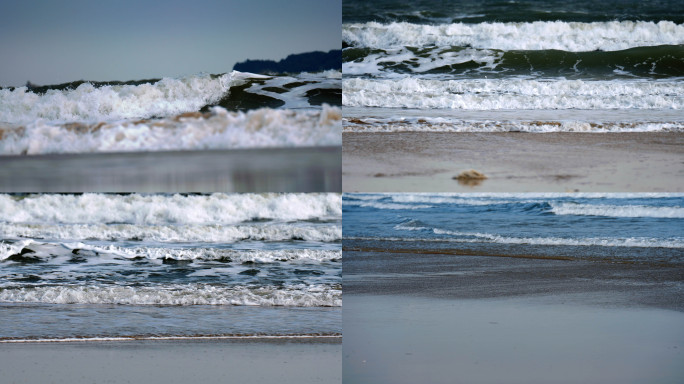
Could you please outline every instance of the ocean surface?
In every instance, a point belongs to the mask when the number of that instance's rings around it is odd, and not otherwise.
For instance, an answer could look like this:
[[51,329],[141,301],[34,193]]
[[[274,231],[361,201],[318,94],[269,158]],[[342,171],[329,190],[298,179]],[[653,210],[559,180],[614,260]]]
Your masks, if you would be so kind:
[[0,87],[0,155],[187,150],[341,145],[341,71],[269,76],[234,71],[222,74],[201,74],[182,77],[144,80],[99,82],[79,80],[69,83],[43,86],[28,84],[23,87]]
[[89,339],[216,337],[286,337],[337,336],[341,333],[341,194],[335,194],[28,194],[0,195],[0,318],[3,322],[0,341]]
[[[680,267],[684,264],[684,196],[680,194],[569,194],[565,193],[531,194],[427,194],[345,194],[343,200],[344,222],[344,251],[403,253],[412,254],[441,254],[445,257],[474,256],[515,257],[534,259],[656,264]],[[390,271],[392,262],[379,257],[377,263],[385,263],[384,271]],[[373,256],[369,256],[365,261],[379,272]],[[394,262],[401,263],[401,257]]]
[[684,315],[684,195],[668,193],[465,193],[343,194],[344,305],[343,380],[353,382],[396,383],[430,382],[451,384],[456,376],[466,382],[548,383],[563,378],[569,382],[677,382],[682,376],[681,353],[684,337],[682,326]]
[[351,0],[343,3],[343,105],[345,109],[344,132],[379,132],[416,131],[554,132],[563,131],[605,132],[684,131],[684,3],[676,1],[507,1],[418,1],[409,3],[392,0],[369,1]]

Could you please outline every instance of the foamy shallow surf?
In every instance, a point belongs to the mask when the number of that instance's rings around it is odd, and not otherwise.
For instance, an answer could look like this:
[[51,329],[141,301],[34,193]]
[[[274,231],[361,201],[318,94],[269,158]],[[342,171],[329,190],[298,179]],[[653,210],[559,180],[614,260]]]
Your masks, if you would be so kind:
[[60,90],[49,90],[43,94],[34,93],[26,87],[0,90],[0,122],[16,124],[25,124],[39,119],[49,122],[62,122],[77,121],[94,122],[127,119],[139,119],[157,116],[166,116],[199,110],[205,105],[218,102],[231,87],[244,83],[248,77],[241,73],[234,73],[214,77],[210,75],[193,76],[182,78],[165,78],[153,84],[106,86],[96,87],[89,83],[83,83],[74,89]]
[[0,339],[0,343],[56,343],[63,342],[67,343],[82,342],[108,342],[131,341],[199,341],[224,340],[286,340],[291,339],[295,340],[300,339],[341,339],[343,335],[337,334],[313,334],[307,335],[213,335],[191,336],[137,336],[115,337],[83,337],[61,338],[41,338],[19,339]]
[[229,224],[251,221],[280,220],[284,221],[341,219],[341,195],[336,193],[308,194],[232,194],[216,193],[204,195],[184,195],[132,194],[128,195],[108,194],[58,194],[0,195],[0,203],[1,221],[5,223],[21,223],[43,225],[51,223],[58,224],[105,224],[109,223],[149,225],[161,225],[204,224],[208,225]]
[[[0,339],[151,336],[334,334],[341,333],[341,263],[341,194],[217,194],[180,195],[144,194],[36,194],[0,195],[0,310],[9,317],[29,317],[35,326],[3,328]],[[39,325],[50,317],[49,325]]]
[[582,109],[586,110],[609,109],[672,109],[679,110],[684,108],[684,83],[677,81],[591,81],[558,79],[542,80],[508,79],[434,80],[407,77],[393,80],[385,79],[345,78],[343,82],[343,105],[351,107],[371,107],[431,109],[478,110],[525,110],[548,109]]
[[[670,12],[678,7],[670,3],[597,4],[586,2],[568,4],[555,1],[535,3],[462,2],[457,10],[435,0],[415,4],[387,1],[381,6],[351,0],[345,7],[343,27],[343,105],[345,109],[344,132],[351,134],[361,132],[526,132],[539,133],[572,132],[682,132],[684,117],[676,113],[684,108],[684,23]],[[571,119],[552,115],[554,111],[579,111]],[[487,112],[510,112],[508,118],[487,117]],[[468,119],[472,112],[482,112],[480,118]],[[630,116],[626,118],[614,111],[626,111]],[[538,111],[550,112],[537,119]]]
[[218,106],[205,113],[194,112],[178,115],[170,118],[88,124],[84,123],[54,124],[39,120],[23,126],[0,128],[0,154],[7,155],[30,154],[154,151],[255,148],[274,147],[327,146],[341,146],[341,108],[324,105],[319,111],[269,109],[265,108],[246,112],[230,112]]
[[343,24],[342,39],[346,44],[357,47],[385,48],[438,46],[442,47],[461,46],[507,50],[546,50],[551,49],[569,51],[591,51],[596,50],[611,51],[643,46],[684,44],[684,26],[670,21],[648,22],[642,21],[580,22],[546,21],[536,22],[509,22],[505,23],[489,22],[471,24],[467,23],[454,23],[433,25],[398,22],[384,24],[375,22]]
[[365,237],[345,237],[346,240],[356,240],[398,242],[411,243],[411,242],[428,244],[434,243],[481,244],[501,244],[522,245],[545,246],[567,246],[623,248],[649,248],[684,249],[684,241],[677,240],[669,241],[658,241],[654,238],[582,238],[578,239],[560,238],[541,238],[529,237],[525,238],[494,236],[489,234],[475,233],[455,233],[436,230],[434,234],[459,235],[463,238],[447,238],[443,239],[412,237],[381,237],[377,238]]
[[[225,104],[241,110],[265,107],[274,102],[284,109],[300,108],[317,109],[320,104],[310,103],[307,93],[316,90],[339,90],[340,71],[328,71],[314,74],[306,73],[284,76],[269,76],[233,71],[225,74],[215,75],[204,74],[175,78],[166,78],[141,83],[109,85],[105,83],[94,85],[90,82],[81,82],[74,88],[70,85],[45,86],[44,94],[25,87],[0,89],[0,122],[5,124],[24,125],[38,120],[54,124],[80,122],[88,124],[158,117],[167,117],[189,112],[196,112],[204,107]],[[247,101],[246,97],[252,97],[258,101]],[[231,92],[236,99],[229,99]]]
[[[392,248],[417,247],[425,251],[433,249],[437,252],[470,252],[482,248],[482,254],[509,255],[531,254],[552,257],[558,252],[571,258],[587,258],[597,260],[610,260],[614,258],[644,262],[653,261],[679,263],[684,262],[684,233],[680,227],[684,214],[681,194],[574,194],[568,193],[496,194],[407,193],[403,194],[345,194],[343,204],[345,220],[344,225],[345,247],[357,247],[391,251]],[[371,217],[376,218],[373,225],[367,225]]]
[[142,259],[164,261],[218,261],[224,263],[242,263],[246,264],[261,263],[296,262],[305,263],[338,262],[342,256],[340,251],[335,249],[275,249],[271,250],[215,248],[207,247],[180,247],[138,246],[96,245],[79,242],[44,242],[37,240],[20,240],[15,242],[4,241],[0,243],[0,261],[11,259],[24,261],[16,256],[29,255],[23,258],[30,258],[36,262],[48,262],[55,258],[62,259],[71,255],[80,255],[80,261],[84,263],[97,263],[104,260],[108,262],[120,262],[133,259],[138,260]]
[[55,287],[43,286],[15,288],[5,288],[0,291],[0,302],[9,303],[90,304],[145,305],[228,305],[251,306],[284,306],[307,307],[340,307],[342,300],[341,288],[337,287],[308,285],[309,286],[273,287],[246,287],[236,286],[228,288],[205,285],[169,285],[164,287],[88,286],[66,286]]
[[599,121],[553,120],[463,120],[454,118],[434,117],[408,118],[398,116],[394,118],[343,118],[343,132],[486,132],[523,132],[538,133],[561,132],[602,132],[606,133],[633,132],[684,132],[684,122],[672,121],[642,121]]

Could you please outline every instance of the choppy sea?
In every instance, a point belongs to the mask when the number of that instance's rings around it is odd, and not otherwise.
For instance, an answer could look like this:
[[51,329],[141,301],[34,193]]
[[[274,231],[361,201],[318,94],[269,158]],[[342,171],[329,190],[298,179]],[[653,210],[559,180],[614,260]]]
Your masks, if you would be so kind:
[[81,80],[63,84],[47,85],[28,84],[22,87],[0,87],[0,155],[189,150],[279,147],[328,146],[341,146],[341,71],[331,71],[268,76],[234,71],[222,74],[200,74],[175,78],[102,82]]
[[337,336],[341,335],[341,258],[341,194],[218,194],[20,194],[0,195],[0,317],[3,323],[0,341],[205,337],[285,337]]
[[345,112],[343,122],[345,132],[376,132],[419,131],[448,132],[556,132],[561,131],[606,132],[683,131],[684,124],[684,5],[677,1],[521,1],[467,1],[449,2],[428,0],[409,2],[386,0],[370,2],[351,0],[343,3],[343,104]]
[[414,253],[442,253],[455,257],[462,255],[596,261],[607,262],[682,265],[684,257],[684,197],[680,194],[626,194],[614,193],[600,194],[534,193],[512,194],[344,194],[344,248],[351,250],[410,250]]

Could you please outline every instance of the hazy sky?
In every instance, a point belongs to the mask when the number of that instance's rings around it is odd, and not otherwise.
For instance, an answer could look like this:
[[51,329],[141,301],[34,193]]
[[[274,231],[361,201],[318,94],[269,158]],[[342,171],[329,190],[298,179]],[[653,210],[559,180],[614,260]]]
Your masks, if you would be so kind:
[[147,78],[196,74],[200,72],[221,73],[232,70],[234,63],[248,59],[282,59],[289,54],[320,50],[341,49],[341,0],[153,0],[62,0],[0,0],[0,86],[24,85],[28,81],[37,84],[54,84],[77,80],[131,80]]

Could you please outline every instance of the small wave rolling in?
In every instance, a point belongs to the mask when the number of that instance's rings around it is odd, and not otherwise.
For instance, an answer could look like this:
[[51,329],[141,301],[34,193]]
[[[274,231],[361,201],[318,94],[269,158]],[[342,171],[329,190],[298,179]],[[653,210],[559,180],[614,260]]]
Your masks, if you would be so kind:
[[27,154],[184,150],[341,145],[341,107],[340,71],[269,76],[234,71],[218,75],[205,75],[122,82],[98,82],[80,81],[55,85],[0,88],[0,154],[8,155]]
[[[22,316],[23,321],[9,324],[0,335],[1,340],[140,337],[177,337],[251,335],[338,335],[341,331],[341,196],[337,194],[304,194],[118,195],[114,194],[50,195],[0,195],[0,263],[4,268],[0,280],[0,307],[8,317]],[[41,325],[54,312],[69,318],[83,316],[81,326],[70,322]],[[283,326],[281,319],[289,319],[293,323]]]
[[455,255],[474,255],[508,257],[523,255],[552,259],[560,257],[571,259],[606,262],[655,263],[669,263],[680,264],[684,262],[684,232],[682,228],[684,217],[684,196],[679,194],[473,194],[344,194],[344,247],[351,249],[418,249],[422,252],[451,253]]
[[[368,122],[364,128],[344,122],[344,132],[376,132],[425,131],[425,124],[376,124],[368,119],[402,120],[405,109],[421,111],[423,120],[433,119],[443,111],[518,111],[500,124],[525,132],[574,132],[577,125],[584,125],[583,132],[620,132],[625,130],[609,128],[624,123],[608,118],[613,110],[640,111],[643,118],[650,118],[648,127],[636,127],[633,131],[681,131],[684,123],[681,103],[684,91],[684,20],[672,11],[682,7],[678,2],[612,2],[597,4],[582,1],[569,3],[548,0],[540,2],[463,2],[456,8],[437,1],[422,1],[406,4],[395,1],[384,1],[370,5],[357,1],[345,2],[343,14],[343,106],[354,108],[348,116]],[[536,125],[556,127],[538,130],[525,121],[525,114],[531,110],[565,110],[592,111],[599,119],[590,121],[573,119],[538,121]],[[473,121],[444,122],[429,127],[433,131],[496,131],[479,120]]]

